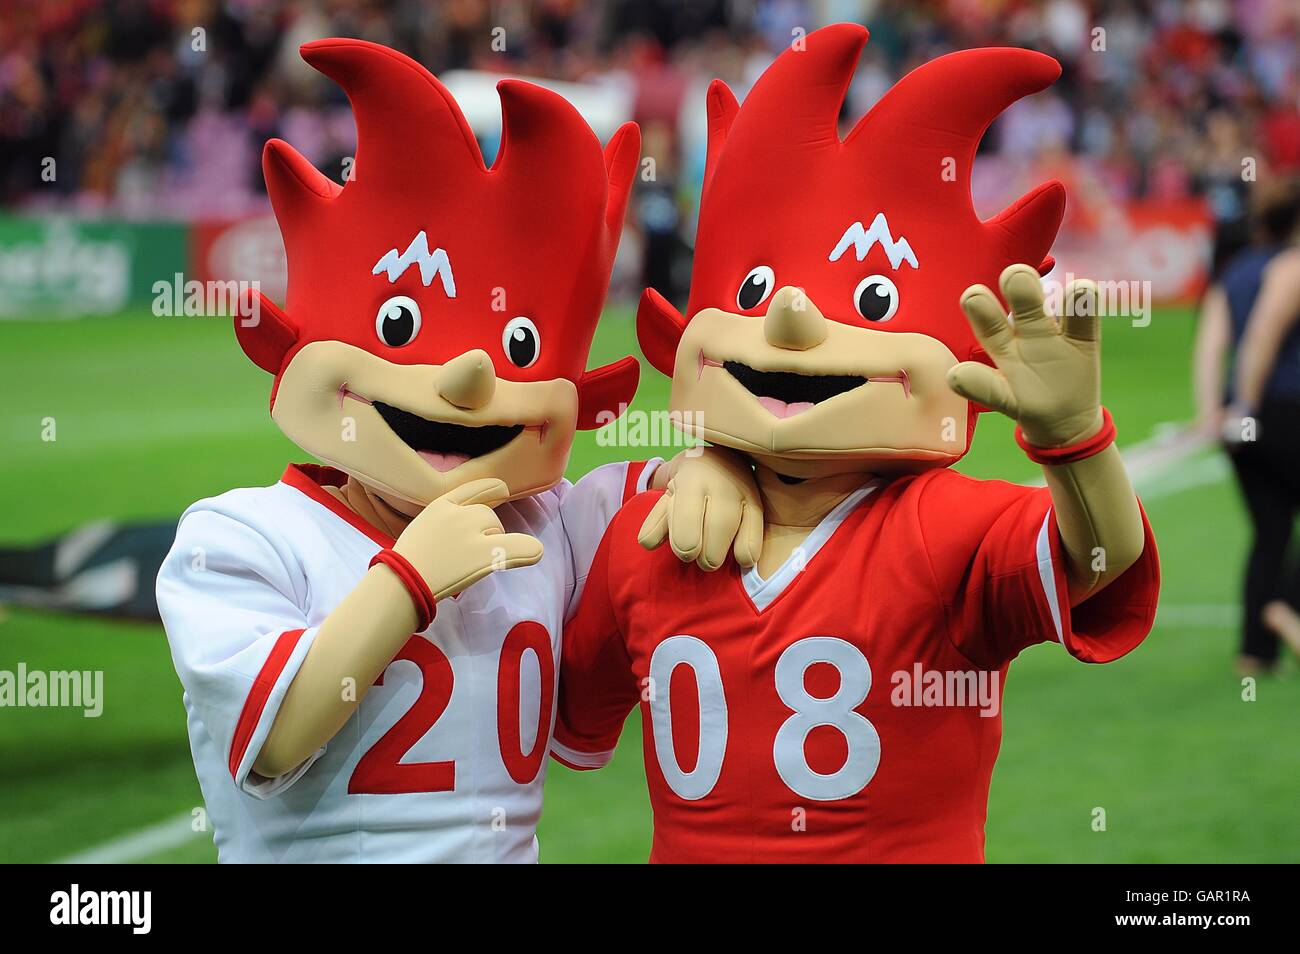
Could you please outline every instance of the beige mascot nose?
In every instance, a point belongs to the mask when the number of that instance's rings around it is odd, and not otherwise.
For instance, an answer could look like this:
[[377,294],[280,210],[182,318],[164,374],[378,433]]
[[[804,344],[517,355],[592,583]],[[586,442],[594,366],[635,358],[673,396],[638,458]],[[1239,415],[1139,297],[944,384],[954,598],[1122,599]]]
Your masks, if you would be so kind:
[[445,363],[437,375],[437,391],[444,399],[456,406],[468,410],[474,410],[482,407],[490,401],[495,391],[496,379],[493,363],[489,355],[480,348],[462,354]]
[[801,289],[785,285],[773,295],[764,319],[764,335],[769,344],[775,347],[790,350],[807,350],[822,343],[827,337],[826,319],[811,300]]

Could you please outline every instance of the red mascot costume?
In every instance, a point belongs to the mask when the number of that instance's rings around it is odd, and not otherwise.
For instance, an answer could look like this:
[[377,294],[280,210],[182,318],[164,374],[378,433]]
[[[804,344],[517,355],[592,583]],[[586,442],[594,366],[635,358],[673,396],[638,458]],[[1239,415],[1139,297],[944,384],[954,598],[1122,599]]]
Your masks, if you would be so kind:
[[[654,861],[982,861],[985,805],[1000,736],[1001,679],[1019,650],[1049,640],[1084,662],[1109,662],[1136,646],[1151,627],[1159,583],[1154,542],[1113,444],[1114,428],[1101,406],[1096,288],[1084,281],[1070,286],[1061,322],[1046,314],[1040,277],[1065,206],[1062,186],[1048,182],[990,221],[975,216],[968,187],[975,150],[987,125],[1014,100],[1048,86],[1060,72],[1053,59],[1027,50],[980,49],[943,56],[905,76],[844,138],[837,131],[841,106],[867,31],[838,24],[816,32],[776,59],[740,106],[721,82],[708,91],[709,146],[688,321],[650,291],[642,303],[639,336],[648,359],[673,379],[672,407],[712,443],[734,449],[754,475],[766,525],[757,566],[707,573],[637,544],[637,530],[662,520],[654,493],[637,498],[614,520],[596,556],[580,609],[565,634],[558,739],[572,764],[590,768],[606,760],[629,709],[641,704],[646,767],[655,819]],[[947,467],[966,452],[982,408],[1013,416],[1026,453],[1044,466],[1045,489],[968,479]],[[1013,317],[986,284],[997,284]]]

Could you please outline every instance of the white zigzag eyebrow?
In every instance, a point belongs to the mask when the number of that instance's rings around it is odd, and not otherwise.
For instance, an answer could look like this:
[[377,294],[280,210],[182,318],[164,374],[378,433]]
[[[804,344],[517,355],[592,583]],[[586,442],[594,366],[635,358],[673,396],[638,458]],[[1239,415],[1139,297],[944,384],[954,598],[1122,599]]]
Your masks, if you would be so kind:
[[372,275],[378,275],[386,271],[389,282],[394,283],[413,264],[418,264],[423,285],[428,287],[436,276],[440,277],[444,291],[448,298],[456,298],[455,283],[448,254],[441,246],[430,254],[426,232],[422,229],[412,240],[405,251],[399,255],[397,248],[391,249],[381,257],[372,270]]
[[898,269],[904,260],[914,268],[919,268],[916,256],[907,239],[901,236],[894,239],[884,213],[879,211],[868,228],[864,229],[860,221],[852,222],[829,255],[829,261],[836,262],[851,245],[854,249],[856,258],[860,263],[876,243],[884,250],[893,269]]

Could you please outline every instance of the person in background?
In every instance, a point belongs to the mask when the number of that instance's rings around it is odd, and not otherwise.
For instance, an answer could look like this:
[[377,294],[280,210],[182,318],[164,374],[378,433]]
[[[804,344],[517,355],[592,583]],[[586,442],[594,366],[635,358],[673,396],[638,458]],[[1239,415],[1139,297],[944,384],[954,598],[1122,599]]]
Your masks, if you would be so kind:
[[[1205,298],[1196,345],[1194,373],[1201,428],[1224,437],[1251,521],[1253,534],[1244,586],[1242,640],[1237,669],[1245,676],[1275,669],[1279,660],[1279,637],[1300,655],[1300,567],[1286,562],[1296,516],[1300,509],[1300,344],[1300,243],[1296,240],[1300,218],[1300,181],[1293,180],[1259,189],[1251,245],[1228,262]],[[1224,379],[1230,353],[1231,373]]]
[[656,289],[671,301],[684,301],[689,283],[689,250],[682,238],[682,213],[678,198],[677,147],[672,131],[665,123],[654,121],[643,127],[643,164],[652,159],[654,166],[643,166],[634,200],[637,221],[641,227],[643,236],[642,286]]

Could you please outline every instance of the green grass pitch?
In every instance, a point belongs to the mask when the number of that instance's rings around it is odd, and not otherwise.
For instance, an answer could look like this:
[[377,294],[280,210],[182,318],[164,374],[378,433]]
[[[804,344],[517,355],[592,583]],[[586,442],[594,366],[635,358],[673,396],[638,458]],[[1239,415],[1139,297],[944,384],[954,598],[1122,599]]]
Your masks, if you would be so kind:
[[[1231,671],[1245,519],[1221,461],[1208,453],[1149,488],[1145,496],[1163,558],[1164,585],[1158,626],[1141,648],[1109,667],[1083,667],[1049,644],[1029,650],[1013,666],[1006,690],[1004,740],[989,803],[988,856],[991,861],[1295,861],[1300,855],[1295,784],[1300,775],[1300,746],[1295,731],[1300,682],[1285,678],[1260,681],[1257,701],[1244,701],[1242,683]],[[160,319],[142,315],[74,322],[0,322],[0,361],[6,390],[0,417],[2,536],[11,540],[33,540],[94,518],[168,518],[204,495],[275,481],[287,461],[303,459],[266,416],[269,378],[245,360],[224,319]],[[0,861],[49,861],[82,852],[191,811],[201,804],[187,746],[180,692],[160,627],[0,609],[0,668],[103,669],[106,711],[98,720],[56,709],[0,709]],[[540,835],[544,862],[643,861],[648,852],[650,820],[635,716],[614,763],[599,773],[575,773],[551,763]],[[1163,310],[1143,329],[1117,319],[1106,322],[1105,393],[1125,445],[1148,437],[1156,424],[1189,416],[1187,365],[1193,324],[1187,311]],[[1036,472],[1014,446],[1008,423],[986,414],[965,471],[1026,481]],[[592,365],[636,350],[629,312],[613,309],[602,324]],[[602,447],[587,433],[575,446],[570,476],[619,456],[646,456],[648,450]],[[209,836],[202,835],[141,860],[205,862],[216,856]],[[637,405],[664,408],[668,382],[647,368]],[[46,418],[54,420],[57,440],[41,440]],[[1093,830],[1096,809],[1105,812],[1105,831]]]

